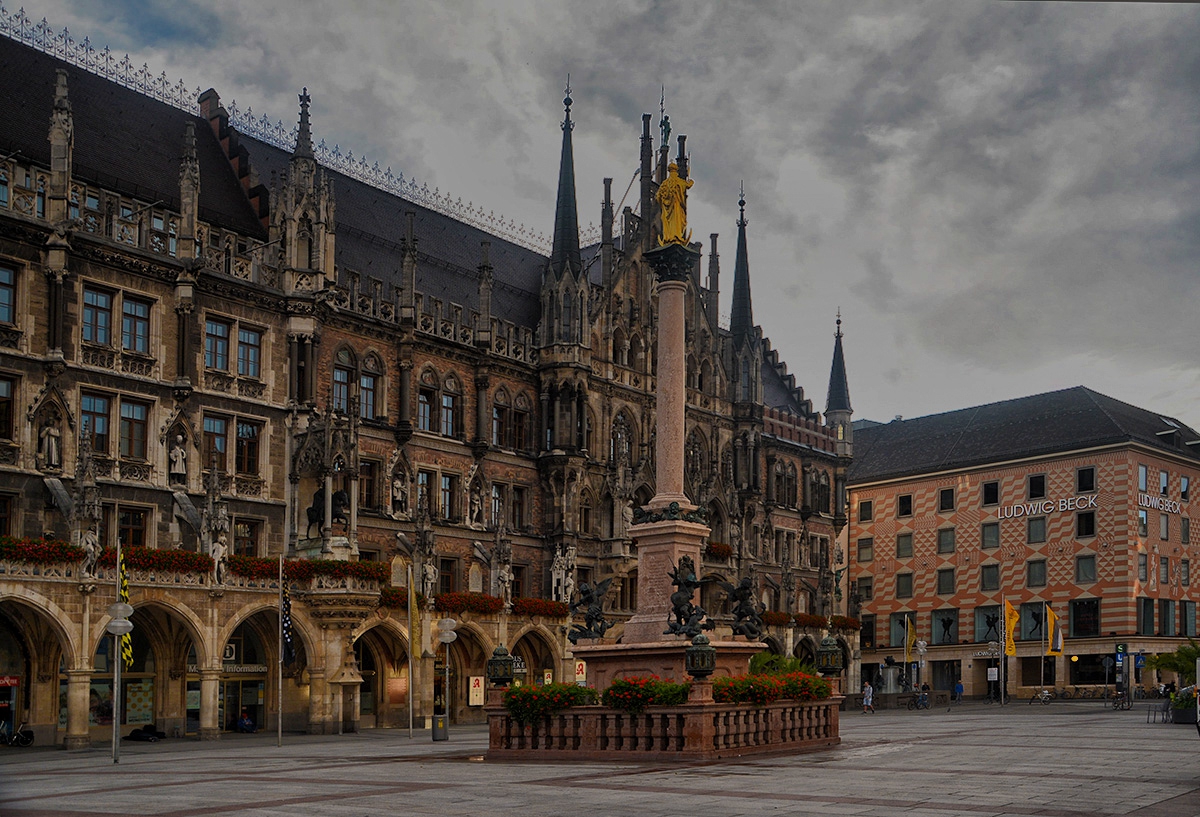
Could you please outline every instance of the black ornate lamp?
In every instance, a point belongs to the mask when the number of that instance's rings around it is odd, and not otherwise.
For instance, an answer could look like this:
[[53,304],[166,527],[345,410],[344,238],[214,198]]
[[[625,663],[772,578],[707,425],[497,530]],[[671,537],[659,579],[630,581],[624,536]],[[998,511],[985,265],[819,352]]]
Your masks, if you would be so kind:
[[710,645],[709,638],[701,632],[692,639],[692,644],[685,651],[685,670],[689,675],[698,680],[702,680],[712,675],[716,667],[715,659],[716,655],[716,649]]
[[504,645],[499,645],[493,650],[493,655],[486,663],[486,675],[495,687],[505,687],[510,685],[514,677],[514,659]]
[[842,651],[838,643],[827,631],[826,635],[822,638],[817,650],[817,668],[821,675],[828,677],[840,675],[843,669],[843,658]]

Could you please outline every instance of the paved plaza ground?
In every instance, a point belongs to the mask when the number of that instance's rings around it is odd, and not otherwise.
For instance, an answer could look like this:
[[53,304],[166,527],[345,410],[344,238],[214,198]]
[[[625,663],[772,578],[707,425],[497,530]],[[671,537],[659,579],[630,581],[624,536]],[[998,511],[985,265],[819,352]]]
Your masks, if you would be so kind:
[[273,735],[231,736],[213,743],[169,739],[155,744],[123,742],[120,763],[114,766],[108,745],[77,754],[49,748],[0,748],[0,817],[92,817],[96,815],[234,815],[238,817],[364,817],[378,815],[522,815],[677,817],[684,815],[857,815],[954,817],[1141,815],[1148,817],[1200,816],[1200,739],[1194,726],[1148,724],[1145,702],[1129,712],[1106,711],[1098,701],[1071,701],[1033,707],[1022,701],[1004,708],[973,703],[923,712],[843,713],[841,747],[801,756],[697,764],[495,763],[481,761],[487,738],[483,726],[453,727],[449,742],[432,743],[428,731],[380,730],[338,737],[286,735],[281,749]]

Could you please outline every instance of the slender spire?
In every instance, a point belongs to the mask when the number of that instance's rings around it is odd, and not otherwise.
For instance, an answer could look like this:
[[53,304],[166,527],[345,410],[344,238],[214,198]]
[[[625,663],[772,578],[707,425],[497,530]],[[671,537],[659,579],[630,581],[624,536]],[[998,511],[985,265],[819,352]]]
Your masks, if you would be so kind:
[[571,100],[568,74],[564,103],[566,114],[562,125],[563,137],[555,221],[551,257],[551,270],[556,278],[561,278],[568,267],[577,275],[582,268],[580,247],[571,133],[575,124],[571,120]]
[[752,311],[746,230],[748,222],[745,216],[744,184],[740,192],[739,204],[738,235],[735,264],[730,327],[736,345],[740,345],[741,339],[751,333],[754,325]]
[[834,350],[827,397],[826,416],[835,411],[852,412],[849,393],[847,376],[843,352],[840,307],[837,314]]
[[295,157],[314,158],[311,137],[309,114],[309,106],[311,99],[305,87],[299,96],[300,108],[300,119],[294,155]]

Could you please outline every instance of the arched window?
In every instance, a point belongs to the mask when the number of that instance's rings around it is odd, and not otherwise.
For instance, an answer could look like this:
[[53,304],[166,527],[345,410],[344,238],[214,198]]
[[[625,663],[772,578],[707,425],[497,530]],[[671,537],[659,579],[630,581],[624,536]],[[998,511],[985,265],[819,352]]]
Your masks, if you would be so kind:
[[626,367],[629,365],[629,346],[624,333],[619,326],[614,331],[612,339],[612,358],[615,365]]
[[360,418],[372,420],[380,416],[382,407],[384,366],[379,356],[373,353],[367,355],[360,363],[350,349],[344,348],[336,352],[332,375],[331,408],[344,414],[351,411],[351,399],[357,397]]
[[439,431],[443,436],[452,437],[458,436],[461,424],[461,387],[457,378],[452,374],[446,376],[441,397]]
[[525,450],[533,438],[531,426],[532,414],[532,404],[529,397],[524,394],[519,394],[514,404],[512,419],[512,448],[519,450]]
[[592,535],[594,531],[593,500],[590,492],[585,492],[580,502],[579,510],[578,531],[581,535]]
[[371,420],[375,419],[382,413],[378,410],[383,407],[381,401],[382,396],[381,391],[384,368],[382,362],[376,354],[369,354],[364,360],[359,374],[360,396],[360,418]]
[[353,353],[348,349],[341,349],[335,355],[331,396],[331,408],[344,414],[349,412],[350,390],[350,385],[355,375],[356,363]]
[[574,294],[568,291],[563,294],[562,303],[562,311],[560,333],[560,337],[566,342],[574,342],[575,338],[574,327],[575,312],[574,305]]
[[492,402],[492,445],[500,447],[507,447],[511,445],[512,432],[511,428],[512,420],[512,411],[510,405],[510,401],[507,391],[501,386],[495,392]]
[[437,374],[434,370],[427,368],[421,372],[418,394],[417,415],[417,427],[419,431],[434,432],[434,408],[439,399],[439,379]]

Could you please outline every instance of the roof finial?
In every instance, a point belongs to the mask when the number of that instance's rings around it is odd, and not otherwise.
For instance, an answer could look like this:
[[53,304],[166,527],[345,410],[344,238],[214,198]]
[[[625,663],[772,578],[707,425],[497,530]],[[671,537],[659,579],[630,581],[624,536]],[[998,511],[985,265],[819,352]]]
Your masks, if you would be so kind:
[[295,149],[295,156],[313,157],[309,116],[309,106],[311,99],[305,86],[299,96],[300,108],[300,118]]
[[744,179],[741,183],[739,197],[739,208],[740,212],[739,219],[737,223],[738,226],[745,226],[749,223],[745,216],[745,204],[746,204],[744,192]]
[[565,118],[562,124],[563,130],[573,130],[574,124],[571,120],[570,113],[572,102],[570,84],[570,76],[568,72],[564,99],[563,101],[565,109]]
[[660,127],[662,142],[660,147],[667,147],[669,144],[669,140],[671,129],[669,116],[665,112],[665,86],[663,84],[660,99]]
[[836,317],[836,328],[835,337],[840,338],[842,337],[841,324],[840,305],[837,310]]

